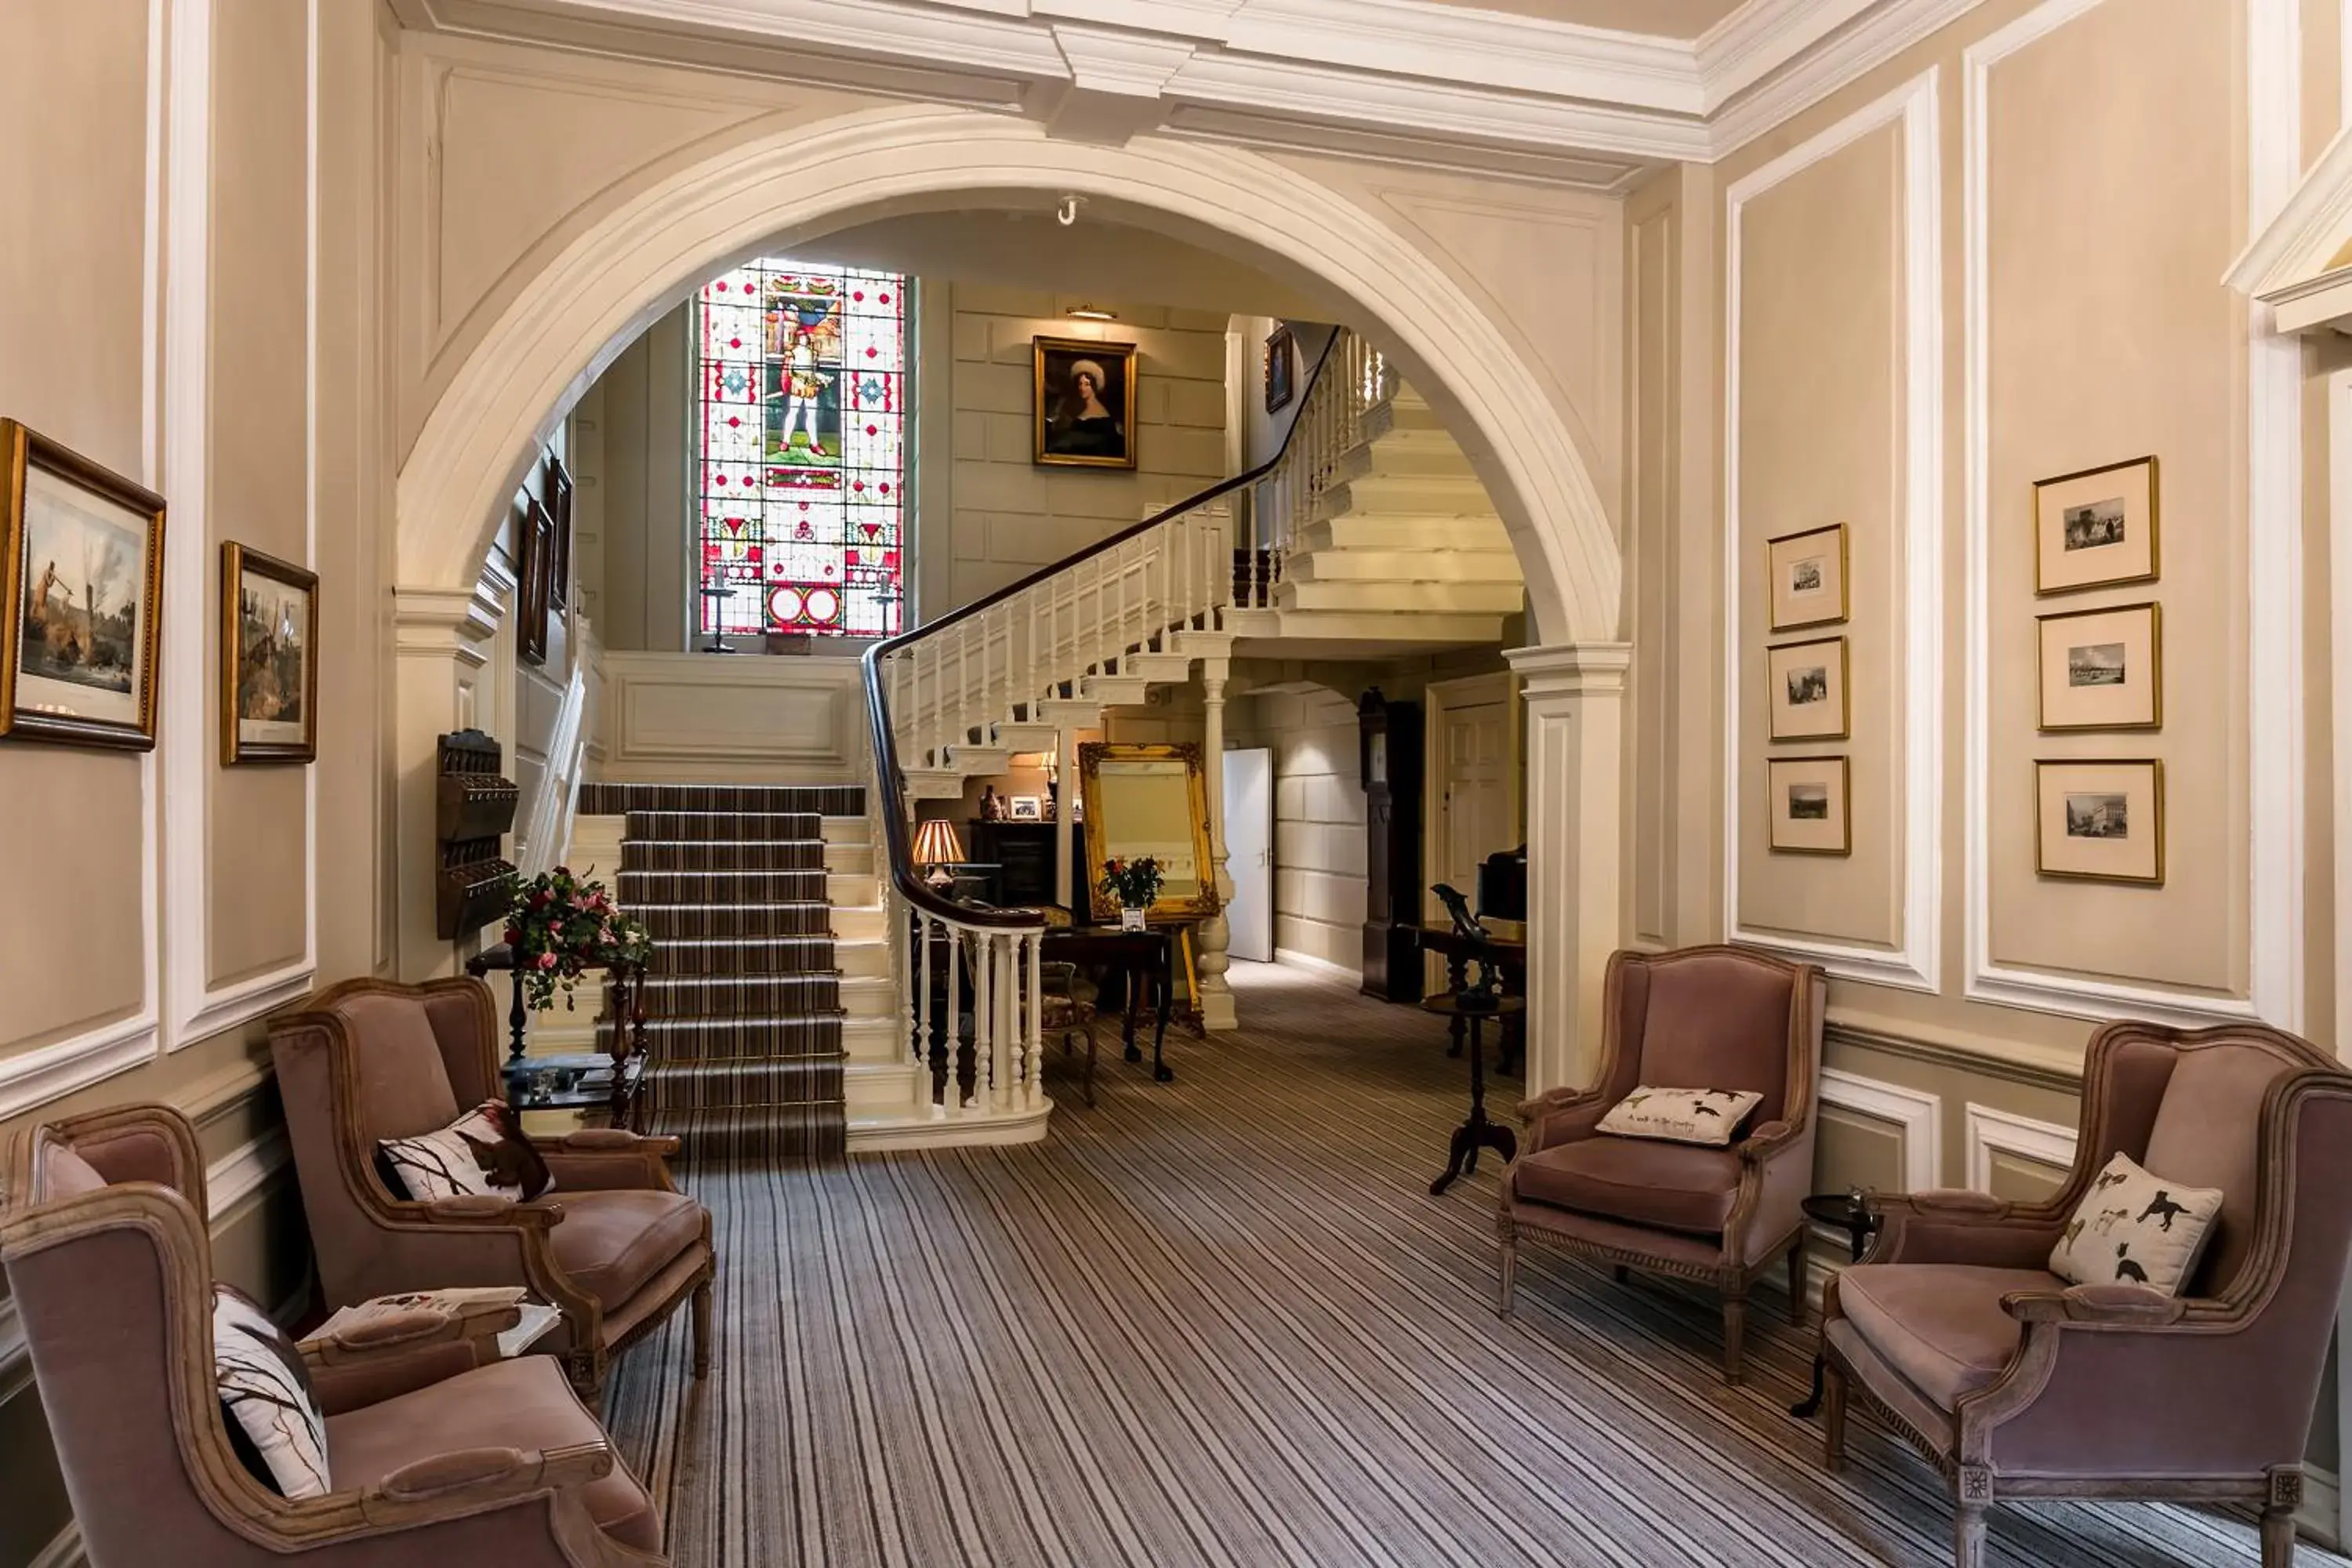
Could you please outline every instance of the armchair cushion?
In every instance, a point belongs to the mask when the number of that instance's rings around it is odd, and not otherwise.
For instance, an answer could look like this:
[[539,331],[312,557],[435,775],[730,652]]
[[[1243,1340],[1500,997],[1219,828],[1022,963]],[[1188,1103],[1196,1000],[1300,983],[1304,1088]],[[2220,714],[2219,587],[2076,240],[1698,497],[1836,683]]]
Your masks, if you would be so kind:
[[608,1313],[618,1308],[702,1237],[705,1210],[694,1198],[674,1192],[651,1189],[611,1189],[567,1193],[562,1200],[563,1220],[547,1233],[559,1266],[579,1289],[595,1298]]
[[1641,1087],[1612,1107],[1598,1124],[1598,1131],[1626,1137],[1657,1139],[1721,1147],[1728,1144],[1737,1130],[1764,1097],[1756,1091]]
[[1514,1191],[1524,1199],[1645,1226],[1704,1235],[1721,1233],[1741,1182],[1738,1154],[1729,1150],[1601,1134],[1547,1148],[1521,1158],[1514,1167]]
[[47,1143],[43,1151],[43,1196],[49,1201],[96,1192],[109,1184],[106,1178],[71,1147],[63,1142]]
[[1847,1268],[1837,1278],[1839,1306],[1855,1331],[1923,1395],[1948,1413],[1962,1396],[1993,1383],[2014,1357],[2021,1338],[2021,1324],[2002,1307],[2003,1297],[2012,1292],[2049,1292],[2063,1289],[2063,1282],[2044,1269],[2016,1269],[1959,1265],[1863,1264]]
[[212,1322],[215,1373],[225,1425],[237,1455],[259,1483],[289,1500],[323,1496],[331,1489],[325,1420],[306,1363],[290,1339],[256,1303],[234,1288],[215,1283]]
[[[362,1490],[405,1467],[463,1450],[509,1447],[523,1452],[606,1442],[605,1434],[571,1390],[553,1357],[533,1356],[500,1362],[329,1418],[326,1437],[339,1490]],[[593,1520],[606,1535],[640,1551],[657,1553],[662,1549],[660,1523],[648,1495],[625,1468],[616,1462],[608,1474],[586,1484],[583,1499]]]
[[2156,1175],[2124,1153],[2116,1153],[2088,1188],[2051,1255],[2050,1269],[2060,1278],[2079,1285],[2140,1284],[2167,1296],[2177,1295],[2194,1269],[2224,1200],[2221,1189],[2193,1188]]

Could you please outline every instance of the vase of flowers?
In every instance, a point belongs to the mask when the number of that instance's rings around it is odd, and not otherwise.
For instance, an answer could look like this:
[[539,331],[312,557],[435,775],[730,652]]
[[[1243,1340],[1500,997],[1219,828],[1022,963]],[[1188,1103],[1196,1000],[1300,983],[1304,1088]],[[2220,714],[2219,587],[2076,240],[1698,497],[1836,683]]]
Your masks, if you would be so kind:
[[653,946],[649,930],[620,910],[602,883],[575,876],[568,868],[559,867],[519,886],[503,935],[512,952],[518,983],[534,1010],[549,1008],[561,989],[568,1010],[573,1005],[572,991],[585,970],[641,964],[649,957]]
[[1106,860],[1097,886],[1098,890],[1119,904],[1122,930],[1139,931],[1145,929],[1147,912],[1156,900],[1164,877],[1154,857],[1145,856],[1129,859],[1115,857]]

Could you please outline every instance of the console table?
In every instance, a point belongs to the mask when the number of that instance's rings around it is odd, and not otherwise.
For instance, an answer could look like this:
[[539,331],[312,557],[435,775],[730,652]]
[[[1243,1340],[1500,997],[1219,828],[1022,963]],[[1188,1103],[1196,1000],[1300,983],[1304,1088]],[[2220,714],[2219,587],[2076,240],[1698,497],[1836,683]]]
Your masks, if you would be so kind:
[[1157,987],[1157,1015],[1152,1053],[1155,1081],[1171,1082],[1174,1074],[1164,1063],[1164,1037],[1172,1008],[1175,932],[1163,927],[1131,932],[1111,927],[1074,926],[1047,929],[1043,940],[1042,957],[1046,961],[1101,965],[1120,973],[1125,983],[1124,1059],[1134,1063],[1142,1058],[1134,1037],[1144,980]]

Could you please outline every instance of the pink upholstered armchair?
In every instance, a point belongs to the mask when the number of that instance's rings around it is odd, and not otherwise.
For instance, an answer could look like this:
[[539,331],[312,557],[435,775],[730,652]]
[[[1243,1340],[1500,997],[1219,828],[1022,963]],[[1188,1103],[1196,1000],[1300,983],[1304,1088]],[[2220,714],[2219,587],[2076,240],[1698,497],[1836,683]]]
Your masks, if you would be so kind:
[[457,1286],[524,1286],[563,1315],[540,1348],[563,1355],[576,1388],[598,1398],[612,1358],[691,1300],[696,1376],[708,1373],[715,1256],[708,1210],[675,1188],[666,1163],[677,1141],[613,1129],[584,1130],[557,1140],[535,1140],[555,1179],[554,1191],[532,1204],[474,1195],[417,1203],[387,1188],[374,1160],[380,1140],[413,1137],[447,1126],[462,1110],[502,1095],[495,1003],[480,980],[457,977],[410,986],[370,979],[349,980],[315,995],[299,1010],[271,1018],[269,1036],[326,1305],[334,1309],[394,1292]]
[[300,1352],[324,1420],[325,1493],[292,1498],[271,1491],[239,1456],[215,1378],[214,1302],[203,1160],[190,1122],[165,1105],[131,1105],[59,1121],[18,1136],[0,1169],[0,1250],[89,1563],[99,1568],[168,1563],[192,1568],[306,1564],[338,1568],[656,1568],[665,1563],[659,1514],[550,1357],[499,1360],[495,1343],[446,1313],[409,1311]]
[[[1955,1502],[1955,1563],[1965,1568],[1983,1563],[1985,1509],[1998,1500],[2066,1497],[2249,1500],[2262,1508],[2265,1568],[2291,1563],[2306,1444],[2352,1237],[2352,1078],[2318,1049],[2290,1035],[2252,1025],[2188,1033],[2135,1022],[2105,1026],[2089,1046],[2075,1162],[2067,1184],[2047,1203],[2017,1205],[1971,1192],[1933,1192],[1880,1200],[1885,1225],[1869,1257],[1829,1283],[1822,1321],[1828,1371],[1825,1452],[1832,1469],[1842,1464],[1849,1390],[1857,1394],[1944,1472]],[[2119,1152],[2180,1187],[2220,1189],[2222,1204],[2197,1267],[2177,1297],[2130,1283],[2070,1284],[2048,1268],[2053,1248],[2101,1169]]]
[[[1511,1311],[1520,1239],[1538,1240],[1612,1264],[1620,1279],[1636,1268],[1706,1281],[1722,1293],[1727,1380],[1741,1379],[1747,1300],[1754,1280],[1776,1260],[1787,1258],[1793,1318],[1801,1317],[1806,1294],[1801,1200],[1811,1187],[1815,1134],[1814,1103],[1823,1030],[1825,981],[1820,968],[1730,946],[1702,946],[1657,954],[1621,952],[1611,957],[1606,977],[1603,1058],[1593,1088],[1554,1091],[1521,1105],[1530,1130],[1526,1149],[1504,1178],[1499,1217],[1502,1312]],[[1640,1087],[1752,1091],[1762,1095],[1742,1135],[1725,1147],[1616,1136],[1597,1130],[1610,1110]]]

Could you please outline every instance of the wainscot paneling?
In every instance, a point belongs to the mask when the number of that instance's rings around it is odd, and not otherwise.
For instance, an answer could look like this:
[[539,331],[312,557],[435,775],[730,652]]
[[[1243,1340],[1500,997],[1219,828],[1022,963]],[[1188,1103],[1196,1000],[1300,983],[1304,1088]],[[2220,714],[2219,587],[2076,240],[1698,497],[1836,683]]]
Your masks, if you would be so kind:
[[862,777],[866,731],[859,665],[853,659],[814,656],[726,656],[608,650],[604,657],[604,696],[597,717],[604,747],[604,779],[626,782],[847,783]]

